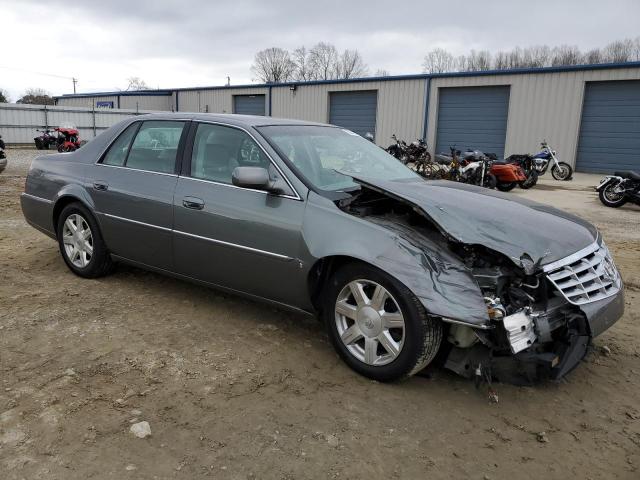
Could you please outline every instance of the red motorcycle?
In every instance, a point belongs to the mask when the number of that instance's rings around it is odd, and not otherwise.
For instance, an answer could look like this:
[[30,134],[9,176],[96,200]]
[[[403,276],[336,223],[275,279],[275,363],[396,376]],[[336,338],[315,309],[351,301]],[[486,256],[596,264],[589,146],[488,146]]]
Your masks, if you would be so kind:
[[496,177],[497,181],[496,188],[501,191],[506,192],[510,191],[518,185],[526,181],[527,180],[527,176],[522,168],[517,165],[500,161],[494,161],[491,166],[490,173]]
[[80,148],[81,144],[79,136],[79,131],[74,127],[59,127],[54,129],[58,133],[57,142],[57,148],[58,152],[72,152]]

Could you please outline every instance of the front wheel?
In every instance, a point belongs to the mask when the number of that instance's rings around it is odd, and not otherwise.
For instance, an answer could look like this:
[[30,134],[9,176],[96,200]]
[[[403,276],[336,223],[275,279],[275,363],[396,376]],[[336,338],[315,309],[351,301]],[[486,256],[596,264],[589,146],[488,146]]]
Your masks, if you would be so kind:
[[508,192],[512,190],[516,187],[517,183],[516,182],[502,183],[498,182],[500,183],[497,183],[496,188],[500,191],[504,192]]
[[624,192],[617,192],[615,191],[618,184],[614,182],[611,182],[599,191],[599,198],[602,204],[608,207],[617,208],[623,206],[627,201],[625,197]]
[[562,181],[570,180],[572,176],[573,171],[571,166],[565,162],[558,162],[558,164],[553,166],[551,173],[552,173],[553,178],[557,180]]
[[495,175],[493,174],[487,173],[484,178],[484,182],[483,187],[491,189],[495,189],[497,185],[497,179]]
[[332,344],[340,356],[353,370],[369,378],[384,382],[399,380],[417,373],[433,360],[440,346],[442,338],[442,325],[440,321],[427,315],[425,308],[410,290],[390,275],[367,264],[353,263],[340,268],[330,279],[323,301],[323,315]]

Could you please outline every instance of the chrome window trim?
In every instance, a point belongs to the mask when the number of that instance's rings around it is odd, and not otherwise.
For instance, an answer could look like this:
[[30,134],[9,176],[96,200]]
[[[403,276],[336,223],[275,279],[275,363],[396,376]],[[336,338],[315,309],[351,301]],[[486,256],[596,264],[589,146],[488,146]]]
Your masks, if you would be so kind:
[[123,166],[109,165],[101,163],[96,163],[95,166],[114,168],[127,170],[154,174],[168,176],[173,177],[177,177],[178,175],[174,173],[158,172],[159,171],[146,170],[134,168]]
[[99,214],[110,218],[143,226],[158,229],[162,231],[174,233],[193,238],[239,249],[279,259],[285,261],[291,261],[295,258],[284,255],[247,246],[224,241],[181,231],[169,228],[130,219],[106,213],[99,213]]
[[269,160],[272,165],[276,168],[291,190],[294,192],[295,196],[279,194],[271,194],[262,190],[250,189],[220,182],[188,176],[180,176],[183,178],[188,178],[194,180],[204,181],[220,185],[230,186],[235,188],[239,188],[243,190],[249,190],[284,198],[289,198],[302,201],[302,198],[284,173],[271,156],[260,143],[253,133],[241,126],[217,121],[202,120],[193,118],[192,123],[217,125],[225,127],[234,128],[245,132],[256,144],[263,152]]
[[24,192],[20,194],[22,195],[20,196],[25,196],[33,199],[39,201],[49,204],[52,204],[53,202],[54,201],[44,198],[34,195]]
[[101,213],[99,214],[113,219],[128,222],[147,227],[149,227],[169,232],[174,231],[170,228],[160,226],[139,221],[131,219],[110,214],[106,213]]
[[[299,201],[303,201],[300,197],[281,194],[275,194],[262,190],[253,189],[244,187],[239,187],[235,185],[211,180],[201,179],[193,177],[180,175],[180,178],[193,181],[209,183],[226,187],[243,190],[244,191],[249,191],[280,198],[286,198]],[[295,192],[295,188],[293,191]]]
[[211,238],[185,232],[178,230],[173,230],[174,233],[189,237],[214,243],[239,249],[280,259],[280,260],[289,261],[295,260],[293,258],[288,256],[255,248],[233,243]]

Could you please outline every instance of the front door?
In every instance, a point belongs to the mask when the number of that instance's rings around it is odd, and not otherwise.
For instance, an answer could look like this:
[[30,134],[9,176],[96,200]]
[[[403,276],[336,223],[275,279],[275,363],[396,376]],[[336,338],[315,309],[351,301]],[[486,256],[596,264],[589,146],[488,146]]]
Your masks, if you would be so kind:
[[301,229],[305,204],[292,189],[282,195],[272,195],[262,191],[237,187],[232,184],[232,172],[236,166],[259,166],[269,169],[272,178],[281,174],[267,156],[265,152],[247,132],[237,128],[216,124],[199,123],[195,132],[187,174],[178,178],[174,199],[174,254],[176,271],[193,278],[290,305],[297,303],[306,291],[306,282],[299,260],[302,244]]
[[171,270],[173,265],[172,257],[173,195],[177,181],[176,159],[186,122],[172,121],[145,121],[133,123],[118,137],[103,157],[90,171],[87,189],[92,197],[107,247],[113,254],[154,267]]

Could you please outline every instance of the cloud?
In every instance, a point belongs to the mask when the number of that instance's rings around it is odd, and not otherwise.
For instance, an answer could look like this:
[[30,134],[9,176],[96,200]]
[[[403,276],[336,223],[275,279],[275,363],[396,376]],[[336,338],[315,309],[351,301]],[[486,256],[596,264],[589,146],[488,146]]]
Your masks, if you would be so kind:
[[203,0],[182,1],[118,0],[103,2],[76,0],[72,6],[61,0],[11,2],[0,0],[3,22],[3,44],[17,47],[4,49],[0,65],[10,69],[0,69],[0,88],[8,89],[14,99],[29,87],[43,87],[55,94],[70,93],[72,80],[42,75],[41,73],[78,78],[80,91],[112,90],[126,87],[126,77],[140,76],[151,86],[160,88],[224,84],[228,74],[234,84],[251,82],[250,68],[255,52],[273,45],[291,49],[304,44],[310,46],[320,41],[331,41],[340,49],[359,49],[372,72],[382,67],[395,74],[420,72],[423,55],[432,48],[442,47],[459,56],[472,48],[495,50],[539,44],[573,44],[585,49],[603,45],[637,30],[637,20],[640,16],[640,2],[633,0],[606,2],[592,0],[540,1],[507,0],[503,1],[348,1],[325,0],[321,2],[237,0],[226,2]]

